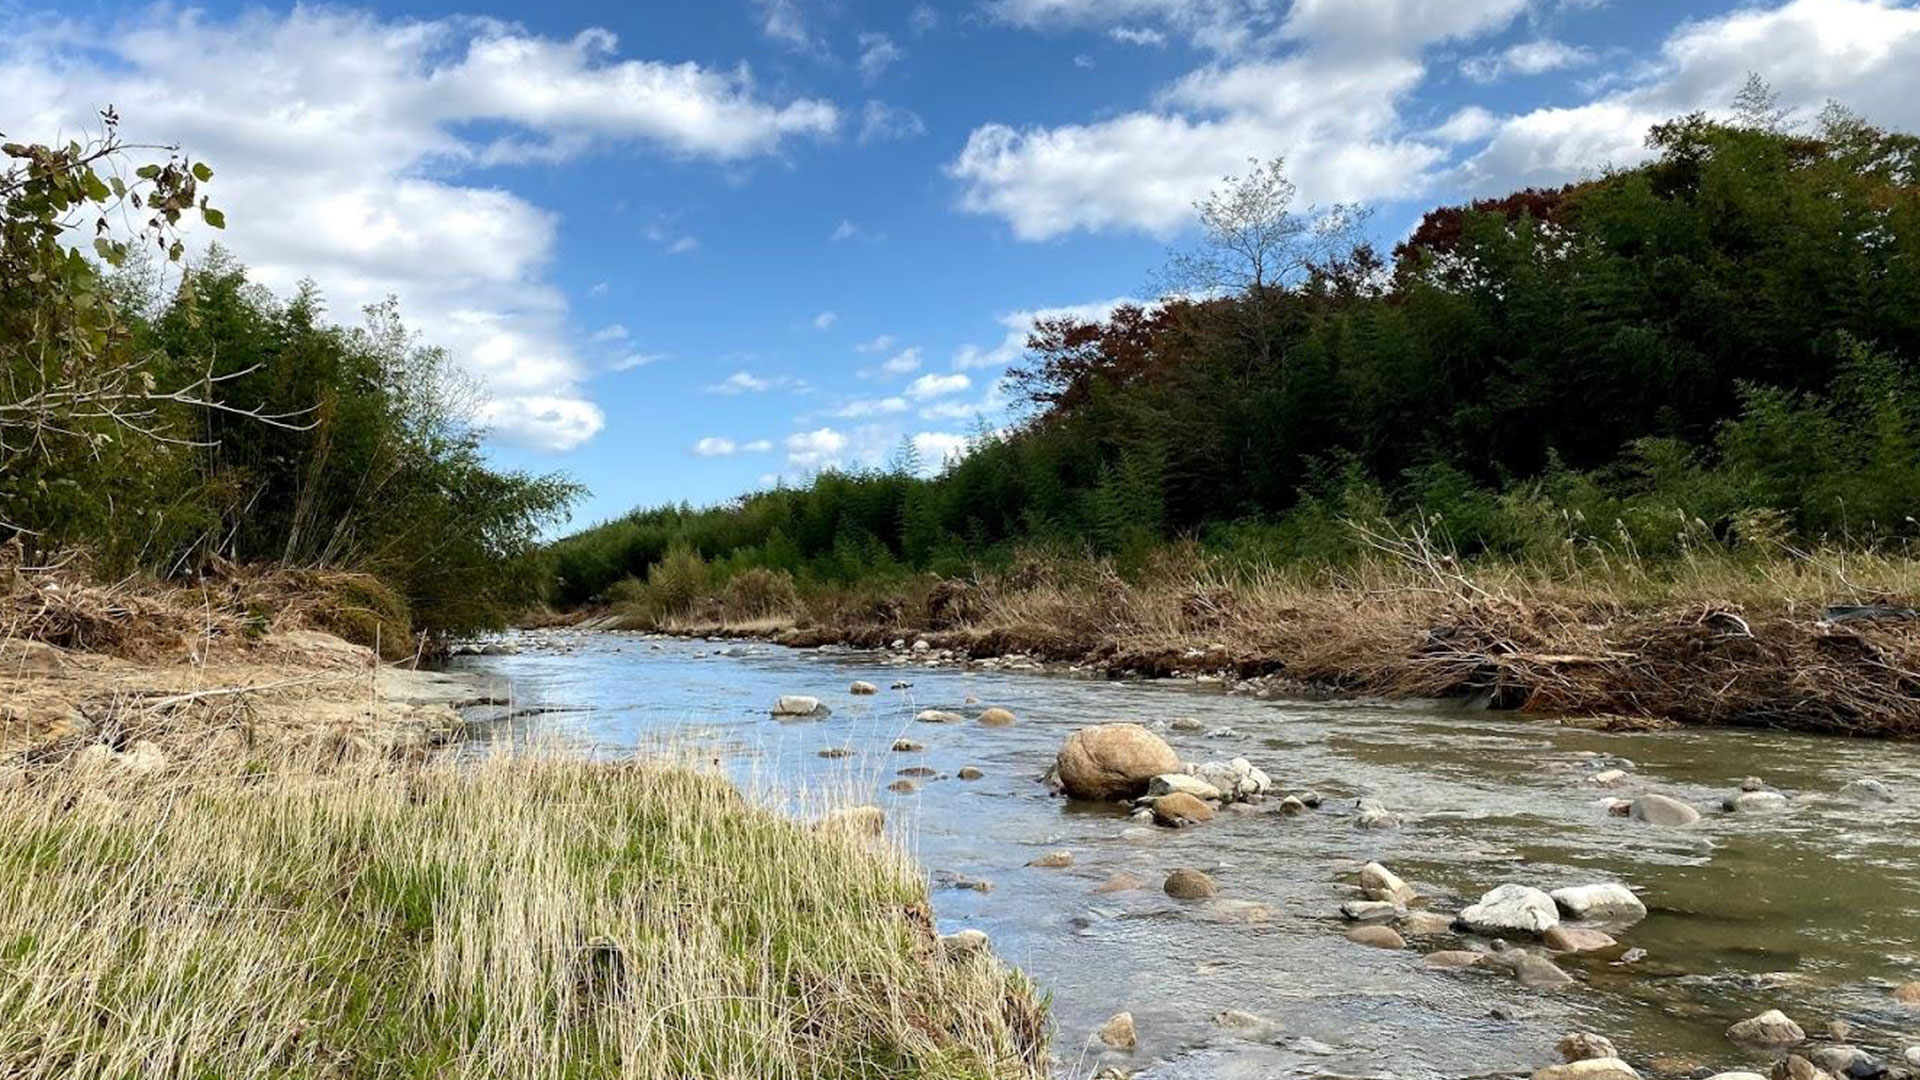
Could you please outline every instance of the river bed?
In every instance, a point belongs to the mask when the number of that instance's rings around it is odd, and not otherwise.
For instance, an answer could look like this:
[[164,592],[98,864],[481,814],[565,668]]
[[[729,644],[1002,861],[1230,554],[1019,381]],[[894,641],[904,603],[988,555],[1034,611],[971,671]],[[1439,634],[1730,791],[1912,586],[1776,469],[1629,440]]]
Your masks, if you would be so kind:
[[[673,741],[706,746],[753,790],[822,793],[878,803],[932,878],[940,930],[979,929],[1051,994],[1061,1075],[1086,1076],[1109,1065],[1147,1080],[1292,1077],[1452,1078],[1522,1074],[1559,1060],[1553,1044],[1573,1029],[1604,1033],[1647,1076],[1770,1066],[1774,1055],[1729,1042],[1728,1024],[1779,1007],[1819,1039],[1840,1019],[1885,1060],[1920,1041],[1920,1010],[1895,1003],[1889,988],[1920,976],[1920,833],[1912,823],[1920,782],[1920,745],[1708,729],[1618,735],[1468,708],[1268,700],[1190,681],[1133,682],[921,662],[883,655],[607,634],[522,634],[518,654],[457,658],[455,665],[510,679],[518,711],[512,736],[560,736],[605,753]],[[1412,938],[1403,952],[1350,943],[1339,905],[1357,897],[1353,872],[1373,859],[1393,868],[1439,911],[1453,912],[1501,883],[1557,887],[1617,880],[1637,890],[1651,914],[1617,936],[1645,959],[1560,957],[1575,985],[1538,992],[1486,970],[1440,971],[1422,965],[1421,954],[1476,943],[1450,935]],[[1073,729],[1098,722],[1169,723],[1182,717],[1203,730],[1161,732],[1188,762],[1246,757],[1272,777],[1276,795],[1313,789],[1325,802],[1302,817],[1276,814],[1274,800],[1177,831],[1131,821],[1122,807],[1068,803],[1040,779]],[[1708,811],[1700,824],[1676,830],[1609,815],[1598,800],[1655,790]],[[1760,777],[1789,797],[1781,812],[1729,814],[1716,808],[1747,777]],[[1173,901],[1159,886],[1174,867],[1204,869],[1220,887],[1212,901]],[[917,723],[925,708],[975,715],[990,705],[1016,713],[1012,727]],[[815,695],[833,710],[824,720],[778,721],[768,711],[782,694]],[[1093,1032],[1121,1010],[1133,1013],[1140,1043],[1131,1054],[1104,1048]],[[1354,800],[1376,798],[1404,820],[1396,829],[1357,829]],[[1865,776],[1885,782],[1896,801],[1870,804],[1837,797],[1845,783]],[[1264,1030],[1228,1030],[1214,1020],[1224,1009],[1255,1014]],[[911,793],[886,790],[907,769],[933,769]],[[1603,790],[1591,778],[1610,767],[1628,771],[1625,787]],[[1074,855],[1065,869],[1025,865],[1059,849]],[[1139,889],[1096,892],[1121,873],[1140,879]],[[882,688],[869,698],[847,692],[857,678]],[[891,749],[902,737],[925,745],[918,753]],[[951,887],[955,881],[991,883],[990,891]],[[963,766],[981,769],[981,780],[956,779]]]

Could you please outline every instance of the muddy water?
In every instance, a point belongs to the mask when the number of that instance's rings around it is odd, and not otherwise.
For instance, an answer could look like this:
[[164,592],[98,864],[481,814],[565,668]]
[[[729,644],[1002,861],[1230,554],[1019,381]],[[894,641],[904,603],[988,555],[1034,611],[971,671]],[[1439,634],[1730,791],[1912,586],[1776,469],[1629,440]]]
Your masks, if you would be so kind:
[[[1887,988],[1920,975],[1920,746],[1729,731],[1612,735],[1463,709],[1270,701],[1190,683],[1117,683],[1059,675],[928,666],[854,654],[590,635],[525,638],[523,654],[458,660],[511,678],[519,706],[569,707],[512,723],[614,751],[676,734],[710,743],[743,778],[816,789],[849,788],[884,807],[936,879],[935,908],[943,931],[977,927],[1052,994],[1062,1072],[1081,1077],[1110,1064],[1149,1078],[1458,1077],[1523,1073],[1556,1060],[1553,1042],[1573,1028],[1606,1033],[1644,1072],[1661,1075],[1768,1065],[1770,1058],[1726,1041],[1730,1022],[1778,1006],[1814,1033],[1844,1018],[1859,1042],[1898,1054],[1920,1040],[1920,1013],[1893,1004]],[[1418,953],[1463,945],[1457,937],[1417,939],[1402,953],[1348,943],[1338,911],[1357,865],[1379,859],[1449,912],[1507,881],[1545,887],[1620,880],[1640,891],[1651,917],[1617,936],[1648,955],[1636,964],[1560,959],[1576,985],[1537,993],[1495,974],[1423,969]],[[1165,735],[1187,761],[1246,756],[1272,775],[1277,792],[1318,790],[1326,803],[1304,817],[1228,812],[1204,827],[1175,831],[1138,826],[1118,808],[1067,804],[1038,780],[1069,731],[1090,721],[1199,719],[1208,733]],[[1747,776],[1761,776],[1793,800],[1780,814],[1710,814],[1693,828],[1666,829],[1606,815],[1597,798],[1649,789],[1713,808]],[[1219,882],[1219,899],[1196,904],[1171,901],[1158,887],[1168,869],[1202,867]],[[1019,715],[1012,728],[914,723],[922,708],[974,714],[994,704]],[[1141,1043],[1131,1056],[1102,1049],[1091,1032],[1118,1010],[1134,1013]],[[822,721],[776,722],[767,712],[779,694],[815,694],[834,710]],[[1899,796],[1893,805],[1858,805],[1833,796],[1850,778],[1879,777]],[[1406,819],[1391,831],[1356,829],[1352,801],[1375,797]],[[1231,1008],[1271,1021],[1266,1032],[1226,1032],[1212,1019]],[[901,768],[937,770],[909,795],[885,791]],[[1627,788],[1603,792],[1586,778],[1616,765],[1632,773]],[[1075,856],[1068,869],[1027,868],[1030,859],[1063,848]],[[1095,893],[1120,872],[1146,882],[1138,890]],[[938,887],[950,875],[991,882],[991,892]],[[849,696],[852,679],[878,683],[878,697]],[[923,753],[891,751],[900,736],[925,744]],[[977,782],[952,778],[968,764],[986,772]]]

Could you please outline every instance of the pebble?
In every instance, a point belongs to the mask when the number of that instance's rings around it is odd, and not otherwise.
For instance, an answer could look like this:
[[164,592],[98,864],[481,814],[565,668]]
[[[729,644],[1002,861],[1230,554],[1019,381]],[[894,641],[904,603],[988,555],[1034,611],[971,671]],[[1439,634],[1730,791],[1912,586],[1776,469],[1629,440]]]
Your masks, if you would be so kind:
[[911,739],[902,738],[894,741],[891,749],[896,752],[919,752],[925,749],[924,745]]
[[1137,1032],[1132,1015],[1128,1011],[1116,1014],[1103,1024],[1099,1030],[1098,1035],[1102,1042],[1113,1048],[1131,1053],[1137,1046]]
[[818,757],[830,759],[839,759],[852,756],[854,751],[846,747],[833,747],[823,749],[817,752]]
[[981,779],[985,776],[984,772],[978,768],[973,766],[964,766],[956,774],[959,779],[965,781],[969,781]]
[[1026,866],[1040,868],[1062,868],[1071,866],[1074,862],[1074,855],[1069,851],[1061,850],[1048,853],[1028,862]]
[[905,777],[924,778],[937,775],[937,770],[927,766],[912,766],[898,771],[896,775]]
[[1406,945],[1404,939],[1390,927],[1379,925],[1367,925],[1354,928],[1347,935],[1348,940],[1366,946],[1388,949],[1403,949]]
[[1432,967],[1447,969],[1461,969],[1475,966],[1486,954],[1463,950],[1441,950],[1429,954],[1423,958],[1423,963]]
[[1727,1037],[1736,1042],[1760,1046],[1777,1047],[1794,1046],[1806,1040],[1805,1032],[1801,1027],[1779,1010],[1770,1010],[1757,1016],[1733,1024],[1727,1031]]
[[918,784],[911,780],[901,779],[890,783],[887,787],[888,791],[897,794],[911,794],[918,791]]
[[1180,868],[1170,872],[1162,887],[1168,896],[1188,900],[1209,898],[1216,894],[1217,888],[1212,879],[1202,871],[1188,868]]

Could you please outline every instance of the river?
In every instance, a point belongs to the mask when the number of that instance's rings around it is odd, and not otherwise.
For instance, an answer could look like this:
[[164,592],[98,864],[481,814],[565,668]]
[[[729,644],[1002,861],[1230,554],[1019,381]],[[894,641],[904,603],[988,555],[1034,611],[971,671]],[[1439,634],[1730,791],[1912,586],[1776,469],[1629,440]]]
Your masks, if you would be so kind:
[[[1191,681],[1117,682],[1063,674],[934,665],[889,656],[608,634],[523,634],[520,654],[458,658],[454,664],[510,679],[518,710],[514,735],[561,736],[608,753],[674,740],[709,747],[748,789],[832,794],[878,803],[935,882],[933,900],[941,930],[979,929],[1051,994],[1062,1075],[1085,1076],[1110,1065],[1146,1078],[1447,1077],[1522,1074],[1558,1060],[1553,1044],[1572,1029],[1604,1033],[1648,1076],[1768,1066],[1773,1055],[1732,1044],[1728,1024],[1777,1006],[1820,1039],[1838,1019],[1884,1058],[1920,1041],[1920,1011],[1895,1004],[1888,988],[1920,976],[1920,831],[1913,826],[1920,746],[1764,732],[1696,730],[1611,735],[1539,719],[1449,707],[1269,700]],[[1497,973],[1428,969],[1420,954],[1462,944],[1449,934],[1395,952],[1350,943],[1339,910],[1360,864],[1378,859],[1449,913],[1508,881],[1549,889],[1610,880],[1630,884],[1650,908],[1649,918],[1615,935],[1646,958],[1559,958],[1575,985],[1534,992]],[[1187,761],[1246,757],[1273,777],[1276,795],[1313,789],[1326,800],[1314,813],[1288,818],[1268,803],[1181,831],[1132,822],[1122,808],[1065,802],[1040,780],[1068,733],[1092,722],[1198,720],[1204,731],[1163,735]],[[1676,830],[1608,815],[1598,799],[1655,790],[1708,810],[1700,824]],[[1748,776],[1762,777],[1790,798],[1782,812],[1729,814],[1716,808]],[[1159,885],[1174,867],[1202,868],[1219,883],[1214,901],[1176,902]],[[924,708],[976,714],[989,705],[1014,711],[1013,727],[914,722]],[[1104,1048],[1092,1032],[1122,1009],[1134,1014],[1140,1046],[1130,1055]],[[833,709],[824,720],[777,721],[768,712],[781,694],[814,694]],[[1380,831],[1356,828],[1352,804],[1360,796],[1383,801],[1404,823]],[[1897,795],[1893,804],[1846,801],[1836,792],[1858,777],[1879,778]],[[1213,1018],[1232,1008],[1271,1022],[1263,1031],[1227,1031]],[[902,769],[934,769],[911,793],[887,791]],[[1071,867],[1043,870],[1025,864],[1057,849],[1073,853]],[[1631,774],[1626,787],[1605,791],[1590,778],[1616,766]],[[1140,878],[1142,889],[1095,892],[1119,873]],[[878,696],[851,696],[856,678],[879,684]],[[954,878],[992,883],[990,891],[950,887]],[[925,744],[919,753],[891,749],[901,737]],[[955,779],[964,765],[984,771],[980,780]]]

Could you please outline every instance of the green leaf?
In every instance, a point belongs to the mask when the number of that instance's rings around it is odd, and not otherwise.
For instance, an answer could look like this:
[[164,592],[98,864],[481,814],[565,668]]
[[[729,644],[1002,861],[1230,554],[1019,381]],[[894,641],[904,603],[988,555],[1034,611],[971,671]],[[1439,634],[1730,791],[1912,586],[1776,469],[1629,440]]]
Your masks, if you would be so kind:
[[225,229],[225,219],[223,211],[206,206],[202,211],[203,219],[208,226],[217,229]]
[[158,165],[150,164],[139,167],[136,171],[136,176],[141,179],[150,180],[157,178],[161,171]]
[[211,180],[213,176],[212,170],[205,163],[195,162],[192,167],[192,172],[195,178],[201,182],[206,182]]
[[88,169],[83,175],[82,179],[87,197],[97,202],[107,202],[112,196],[112,192],[93,170]]
[[125,185],[119,176],[112,176],[109,181],[110,187],[115,197],[125,197],[127,190]]

